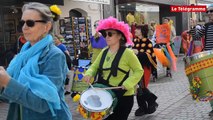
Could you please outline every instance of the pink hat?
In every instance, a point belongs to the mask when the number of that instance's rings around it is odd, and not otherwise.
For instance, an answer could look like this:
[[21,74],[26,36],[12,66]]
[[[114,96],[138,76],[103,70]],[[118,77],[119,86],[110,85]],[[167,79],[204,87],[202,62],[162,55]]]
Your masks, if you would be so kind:
[[113,29],[111,30],[116,30],[120,31],[125,38],[126,42],[126,44],[131,45],[133,45],[133,43],[130,38],[129,28],[128,24],[123,23],[125,22],[120,22],[115,18],[111,16],[110,17],[99,21],[98,26],[96,30],[96,31],[103,32],[103,31]]

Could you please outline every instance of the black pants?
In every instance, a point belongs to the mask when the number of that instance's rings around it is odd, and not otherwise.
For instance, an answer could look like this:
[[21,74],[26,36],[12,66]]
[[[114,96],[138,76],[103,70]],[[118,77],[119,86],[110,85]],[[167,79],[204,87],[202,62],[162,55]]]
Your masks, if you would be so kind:
[[65,81],[65,85],[69,85],[69,81],[70,81],[68,77],[67,77]]
[[138,92],[136,98],[137,98],[137,102],[140,110],[148,114],[151,113],[152,113],[153,109],[152,111],[153,107],[150,106],[154,106],[156,103],[157,96],[148,90],[148,88],[138,88]]
[[133,95],[131,96],[123,96],[119,98],[118,97],[118,101],[117,105],[113,111],[113,114],[109,115],[105,120],[127,120],[130,113],[132,109],[134,102],[134,97]]
[[153,67],[151,68],[153,77],[155,77],[157,79],[158,78],[157,73],[157,69]]

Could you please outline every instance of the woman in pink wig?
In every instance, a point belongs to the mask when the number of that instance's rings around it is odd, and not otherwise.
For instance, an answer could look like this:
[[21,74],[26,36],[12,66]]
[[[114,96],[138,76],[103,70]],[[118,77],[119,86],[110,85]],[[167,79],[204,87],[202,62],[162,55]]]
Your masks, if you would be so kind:
[[[99,22],[99,25],[96,30],[102,33],[106,40],[108,47],[103,49],[94,62],[86,72],[84,78],[88,83],[91,78],[97,74],[98,74],[98,79],[96,84],[98,84],[107,87],[112,87],[121,86],[121,88],[112,90],[112,91],[116,96],[117,100],[117,105],[113,108],[113,113],[109,115],[106,119],[107,120],[127,120],[133,106],[134,101],[135,87],[141,78],[143,74],[143,70],[141,65],[137,57],[132,50],[125,47],[126,44],[133,44],[129,36],[129,30],[128,25],[123,22],[119,22],[116,18],[110,17],[108,18],[103,20]],[[131,74],[128,73],[131,71]]]

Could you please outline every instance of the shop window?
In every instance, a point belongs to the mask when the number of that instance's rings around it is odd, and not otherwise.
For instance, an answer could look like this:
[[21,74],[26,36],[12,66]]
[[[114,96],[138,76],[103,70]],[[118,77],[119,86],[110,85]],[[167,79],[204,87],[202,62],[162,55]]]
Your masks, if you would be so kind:
[[[135,21],[138,24],[149,24],[150,21],[157,21],[155,22],[159,23],[159,7],[158,5],[148,4],[133,2],[128,3],[120,4],[116,6],[118,11],[117,10],[116,14],[119,19],[120,20],[124,21],[130,25],[131,25],[131,21]],[[129,20],[128,18],[127,20],[127,16],[130,16],[130,21]],[[132,14],[134,17],[135,18],[131,17]],[[132,20],[133,19],[135,20]]]

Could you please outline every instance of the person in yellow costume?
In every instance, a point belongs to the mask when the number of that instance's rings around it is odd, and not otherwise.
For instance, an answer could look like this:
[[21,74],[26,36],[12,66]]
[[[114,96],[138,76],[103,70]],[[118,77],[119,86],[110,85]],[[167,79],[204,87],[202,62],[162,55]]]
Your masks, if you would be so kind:
[[135,18],[133,14],[131,13],[133,12],[129,12],[126,17],[126,21],[127,21],[129,26],[133,25],[131,24],[135,22]]
[[140,12],[135,12],[134,17],[135,17],[135,21],[137,25],[141,25],[145,23],[145,20],[143,14]]
[[174,38],[176,37],[176,32],[175,28],[173,24],[173,20],[166,18],[164,19],[164,23],[167,23],[168,21],[168,23],[171,27],[171,35],[170,38],[171,36],[171,41],[174,42]]

